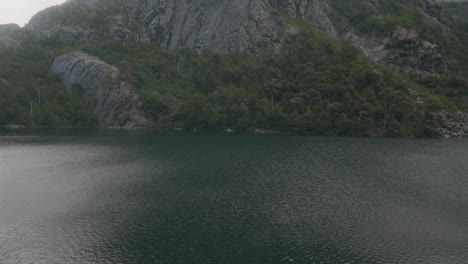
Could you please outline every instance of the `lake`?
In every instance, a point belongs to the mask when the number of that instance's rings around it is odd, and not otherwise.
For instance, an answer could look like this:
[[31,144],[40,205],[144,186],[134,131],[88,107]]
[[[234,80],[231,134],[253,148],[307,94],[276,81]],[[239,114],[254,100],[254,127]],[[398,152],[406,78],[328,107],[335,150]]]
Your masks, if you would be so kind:
[[468,140],[382,139],[307,137],[292,135],[266,135],[166,132],[134,132],[99,130],[71,130],[33,130],[0,132],[0,264],[126,263],[220,263],[224,264],[309,263],[325,264],[398,263],[451,264],[468,263]]

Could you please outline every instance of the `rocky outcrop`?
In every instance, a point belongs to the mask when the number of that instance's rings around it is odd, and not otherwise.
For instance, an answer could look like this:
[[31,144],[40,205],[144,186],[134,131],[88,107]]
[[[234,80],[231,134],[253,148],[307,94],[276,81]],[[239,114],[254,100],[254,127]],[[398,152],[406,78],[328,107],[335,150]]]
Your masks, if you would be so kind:
[[20,28],[18,25],[14,24],[8,24],[4,25],[0,25],[0,51],[5,50],[12,49],[16,48],[20,46],[20,42],[16,39],[17,34],[20,32]]
[[442,5],[439,1],[433,0],[424,0],[422,3],[422,8],[426,14],[437,19],[438,20],[440,20],[442,15]]
[[152,125],[150,121],[140,109],[141,104],[131,84],[120,79],[120,73],[116,68],[103,62],[99,58],[91,56],[81,52],[74,52],[58,57],[52,65],[52,70],[60,77],[66,88],[69,93],[79,93],[92,99],[95,104],[95,110],[100,127],[114,127],[129,128],[148,127]]
[[439,53],[437,45],[421,38],[418,31],[414,29],[398,28],[384,45],[389,51],[383,59],[385,64],[396,71],[408,73],[422,77],[432,74],[443,74],[447,71],[446,64],[443,60],[443,56]]
[[[69,7],[70,1],[61,6],[54,6],[38,13],[34,16],[26,26],[26,29],[40,39],[56,38],[62,41],[88,41],[92,39],[92,34],[96,29],[89,29],[81,24],[77,23],[75,19],[70,19],[66,7]],[[74,8],[70,9],[74,11]]]
[[442,4],[443,8],[442,12],[444,17],[448,22],[453,23],[468,23],[468,2],[456,1],[443,1]]
[[440,124],[440,128],[437,130],[441,137],[448,138],[468,138],[468,113],[462,112],[451,113],[444,111],[435,114],[436,119]]
[[414,77],[422,78],[437,75],[445,74],[447,71],[447,64],[443,56],[440,52],[437,44],[422,39],[418,30],[410,28],[399,28],[394,31],[384,36],[379,37],[367,36],[358,36],[352,33],[347,33],[345,38],[350,41],[356,46],[360,47],[368,57],[375,61],[385,65],[394,71],[401,72]]

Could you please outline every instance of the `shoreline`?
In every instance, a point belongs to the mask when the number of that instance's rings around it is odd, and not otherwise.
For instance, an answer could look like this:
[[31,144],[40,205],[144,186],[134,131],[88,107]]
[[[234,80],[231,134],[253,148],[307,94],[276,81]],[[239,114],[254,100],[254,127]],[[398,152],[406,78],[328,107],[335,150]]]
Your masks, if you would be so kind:
[[308,137],[321,137],[344,138],[371,138],[416,139],[468,139],[468,135],[454,134],[455,136],[444,134],[434,137],[416,137],[404,136],[398,137],[372,136],[343,136],[320,134],[303,133],[290,131],[284,131],[267,129],[255,128],[246,130],[222,129],[187,129],[175,127],[170,128],[144,127],[135,127],[131,128],[119,127],[90,127],[68,126],[34,126],[10,125],[0,126],[0,131],[16,131],[41,130],[91,130],[114,131],[119,131],[134,132],[139,131],[152,132],[162,132],[166,131],[179,132],[187,132],[191,133],[202,132],[212,132],[226,134],[247,134],[270,135],[294,135]]

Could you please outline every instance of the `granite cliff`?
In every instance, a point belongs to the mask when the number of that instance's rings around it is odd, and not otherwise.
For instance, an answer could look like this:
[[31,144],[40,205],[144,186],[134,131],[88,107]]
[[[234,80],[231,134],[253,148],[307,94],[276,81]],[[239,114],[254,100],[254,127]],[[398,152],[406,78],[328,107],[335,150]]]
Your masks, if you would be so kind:
[[[362,1],[314,0],[206,0],[192,1],[170,0],[144,0],[140,1],[120,0],[70,0],[64,5],[50,8],[36,15],[26,27],[40,39],[49,38],[58,38],[64,41],[84,41],[111,38],[125,41],[156,42],[160,45],[171,49],[185,47],[199,50],[208,49],[220,52],[242,51],[256,53],[266,50],[277,49],[281,44],[281,35],[285,32],[294,32],[294,27],[288,24],[285,16],[303,19],[332,36],[344,40],[350,41],[365,52],[373,60],[383,64],[394,70],[420,77],[449,74],[453,73],[449,66],[461,63],[459,56],[453,55],[440,37],[449,40],[455,37],[450,28],[451,18],[442,4],[435,0],[401,1],[370,0]],[[438,38],[430,37],[426,32],[438,32]]]

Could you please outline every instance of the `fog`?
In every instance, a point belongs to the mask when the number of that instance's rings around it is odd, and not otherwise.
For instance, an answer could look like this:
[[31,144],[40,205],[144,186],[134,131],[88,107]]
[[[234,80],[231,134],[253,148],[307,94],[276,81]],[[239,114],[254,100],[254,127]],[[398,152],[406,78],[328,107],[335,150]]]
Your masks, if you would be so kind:
[[23,26],[29,21],[31,17],[39,11],[51,6],[65,2],[65,0],[17,0],[13,1],[9,0],[0,0],[0,24],[16,23],[21,26]]

